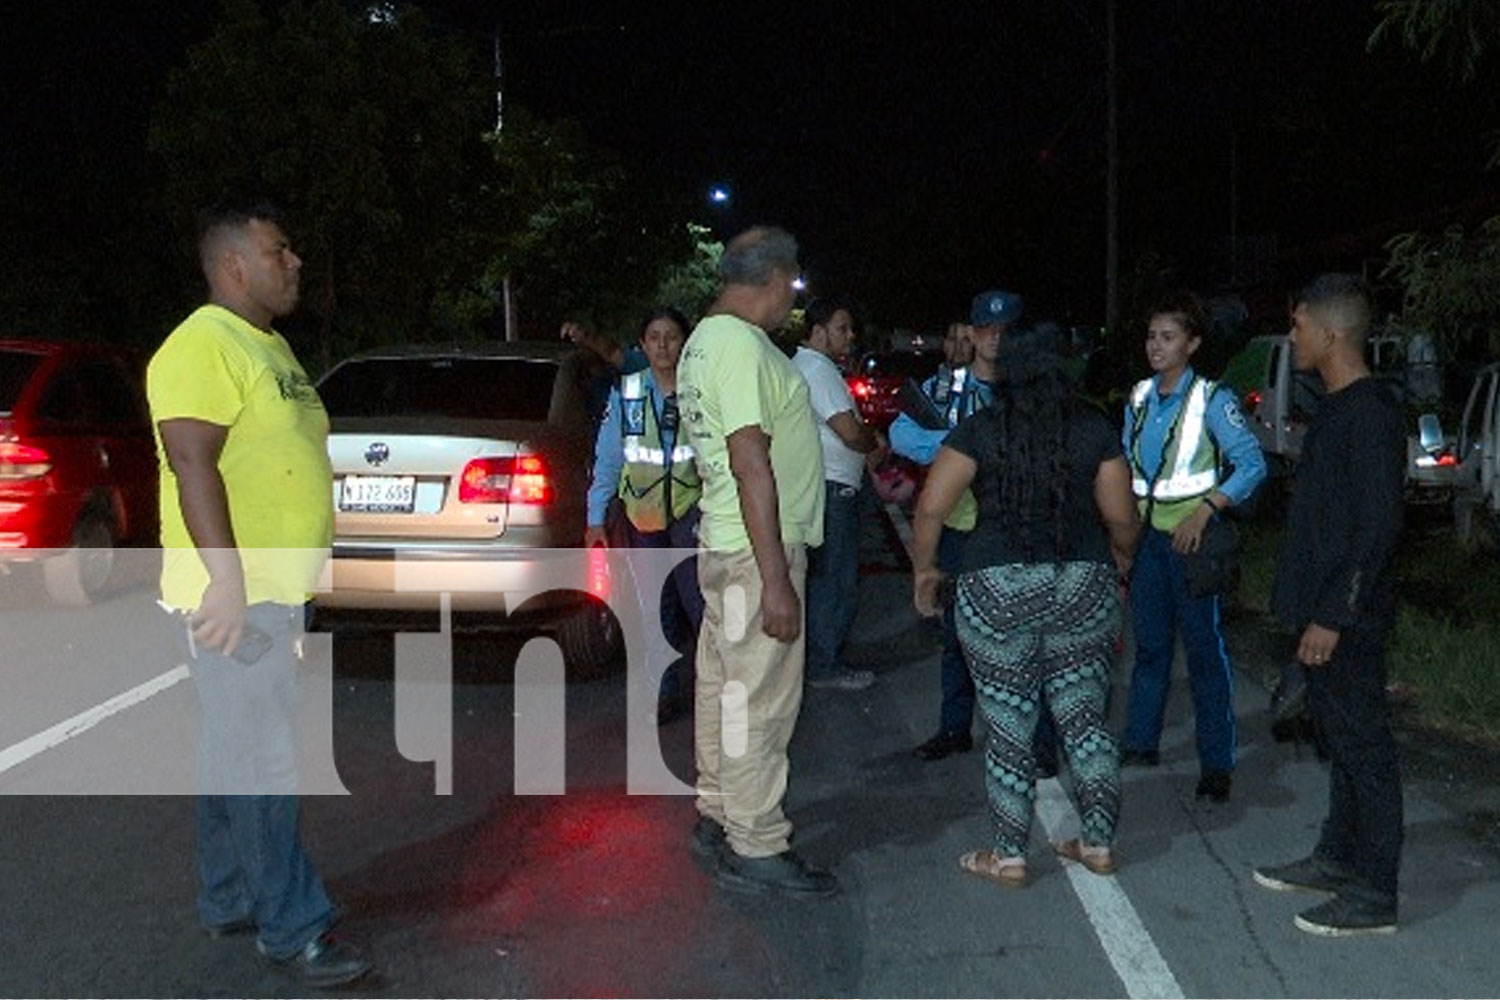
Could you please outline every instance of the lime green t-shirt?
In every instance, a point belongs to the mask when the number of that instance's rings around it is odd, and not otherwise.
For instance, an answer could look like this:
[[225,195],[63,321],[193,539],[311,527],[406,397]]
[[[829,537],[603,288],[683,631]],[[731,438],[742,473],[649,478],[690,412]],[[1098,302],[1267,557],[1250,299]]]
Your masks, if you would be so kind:
[[332,473],[327,451],[328,417],[310,380],[281,335],[258,329],[227,309],[207,304],[199,308],[170,334],[149,363],[147,387],[161,473],[162,600],[169,607],[192,610],[198,606],[209,578],[186,527],[179,502],[178,483],[163,451],[158,423],[174,418],[191,418],[229,428],[218,466],[225,484],[232,527],[243,565],[248,602],[303,603],[315,588],[332,539]]
[[731,315],[717,315],[701,320],[686,343],[678,367],[678,393],[683,426],[687,429],[702,481],[700,542],[708,549],[726,552],[742,551],[751,545],[741,512],[737,484],[730,466],[727,439],[735,430],[758,425],[770,438],[770,457],[776,480],[782,541],[788,544],[821,545],[825,497],[821,445],[805,379],[762,329]]

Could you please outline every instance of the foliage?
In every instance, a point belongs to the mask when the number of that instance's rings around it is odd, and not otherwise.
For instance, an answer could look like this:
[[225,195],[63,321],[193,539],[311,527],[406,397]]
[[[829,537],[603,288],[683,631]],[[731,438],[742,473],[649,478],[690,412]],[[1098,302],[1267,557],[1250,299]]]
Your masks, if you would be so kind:
[[689,222],[687,228],[694,247],[690,258],[666,268],[656,291],[656,302],[677,307],[691,320],[702,316],[712,302],[718,287],[718,263],[724,248],[722,243],[711,238],[709,227]]
[[1404,48],[1417,54],[1423,63],[1439,59],[1447,71],[1457,79],[1468,81],[1473,79],[1487,54],[1500,40],[1500,7],[1491,0],[1378,0],[1375,7],[1380,20],[1369,39],[1368,46],[1372,50],[1388,38],[1396,37]]
[[193,207],[245,193],[269,194],[282,204],[293,221],[293,238],[305,258],[303,304],[319,319],[322,360],[362,344],[410,337],[428,326],[433,293],[455,281],[452,233],[460,229],[455,194],[478,161],[487,96],[463,46],[433,34],[420,10],[403,6],[388,19],[360,18],[336,0],[288,0],[269,18],[253,0],[226,0],[224,19],[213,35],[189,51],[185,65],[171,73],[167,97],[153,116],[149,145],[162,161],[170,204]]
[[1470,233],[1455,224],[1436,237],[1421,233],[1405,233],[1394,238],[1385,245],[1390,257],[1382,276],[1397,279],[1403,290],[1403,309],[1392,326],[1401,333],[1433,332],[1445,357],[1459,357],[1471,354],[1491,358],[1500,346],[1500,280],[1500,216],[1485,222],[1477,232]]
[[[159,159],[170,205],[194,207],[245,193],[270,195],[288,211],[293,240],[304,258],[303,312],[316,322],[321,364],[359,347],[390,342],[498,336],[509,327],[503,314],[508,292],[521,335],[553,336],[559,320],[573,316],[607,327],[638,322],[670,261],[695,261],[694,237],[682,226],[686,206],[591,146],[577,123],[538,121],[512,105],[502,133],[495,131],[493,83],[460,36],[435,32],[420,9],[386,2],[373,18],[336,0],[290,0],[267,7],[253,0],[228,0],[216,32],[189,51],[153,117],[149,144]],[[185,211],[177,221],[188,246]]]
[[[1392,324],[1396,332],[1407,335],[1421,331],[1435,335],[1448,358],[1491,357],[1498,345],[1496,324],[1500,322],[1500,291],[1495,283],[1496,265],[1500,263],[1500,217],[1494,217],[1471,234],[1454,225],[1437,237],[1415,232],[1398,235],[1386,244],[1390,257],[1382,276],[1395,279],[1403,287],[1403,309]],[[1486,58],[1500,45],[1500,5],[1491,0],[1378,0],[1375,6],[1380,19],[1367,44],[1372,49],[1392,37],[1423,62],[1439,61],[1449,75],[1463,82],[1473,82]],[[1500,132],[1492,140],[1495,150],[1489,166],[1500,165]]]
[[687,208],[657,185],[632,176],[623,166],[591,147],[575,122],[542,123],[518,110],[508,115],[503,133],[489,137],[491,158],[477,208],[494,240],[482,280],[486,287],[496,286],[509,274],[518,300],[518,323],[523,336],[549,336],[563,319],[579,319],[604,330],[632,329],[653,304],[653,297],[670,261],[692,261],[696,251],[693,234],[681,223]]
[[[1500,640],[1500,568],[1489,553],[1464,550],[1449,530],[1410,524],[1394,558],[1400,606],[1387,657],[1391,678],[1414,693],[1418,714],[1426,726],[1463,735],[1500,739],[1500,675],[1493,663]],[[1236,604],[1251,614],[1267,612],[1282,532],[1281,524],[1268,518],[1242,524],[1242,576]]]

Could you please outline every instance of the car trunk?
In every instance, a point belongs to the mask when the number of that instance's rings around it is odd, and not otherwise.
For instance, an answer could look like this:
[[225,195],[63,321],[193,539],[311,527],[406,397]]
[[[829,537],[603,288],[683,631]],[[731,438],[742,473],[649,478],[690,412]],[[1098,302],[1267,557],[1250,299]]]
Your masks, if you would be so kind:
[[328,443],[334,474],[333,501],[336,513],[336,532],[342,541],[363,538],[441,538],[485,540],[501,537],[506,530],[510,505],[506,502],[462,502],[459,497],[461,477],[476,462],[513,460],[522,449],[521,434],[489,433],[457,433],[433,434],[431,421],[426,421],[424,434],[391,432],[394,421],[384,420],[379,431],[364,432],[346,426],[360,421],[336,422]]

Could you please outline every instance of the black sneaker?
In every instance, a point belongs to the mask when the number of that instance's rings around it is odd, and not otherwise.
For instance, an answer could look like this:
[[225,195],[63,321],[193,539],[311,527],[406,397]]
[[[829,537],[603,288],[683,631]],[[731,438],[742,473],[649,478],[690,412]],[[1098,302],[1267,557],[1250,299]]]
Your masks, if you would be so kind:
[[973,742],[972,735],[968,732],[947,732],[941,731],[914,749],[913,754],[923,761],[936,761],[956,753],[967,752],[972,748]]
[[1121,752],[1120,763],[1122,767],[1131,767],[1135,766],[1156,767],[1161,764],[1160,753],[1156,750],[1142,750],[1130,748],[1124,748]]
[[808,674],[804,680],[809,688],[849,691],[858,691],[867,689],[875,683],[875,674],[871,671],[840,668],[826,673]]
[[1334,937],[1395,933],[1397,925],[1395,906],[1378,904],[1346,895],[1338,895],[1298,915],[1294,919],[1295,927],[1315,935]]
[[1343,890],[1351,879],[1351,874],[1337,865],[1314,856],[1283,865],[1258,867],[1252,872],[1255,882],[1265,888],[1280,891],[1311,891],[1337,893]]
[[720,853],[715,882],[724,888],[735,891],[758,893],[770,891],[803,897],[821,897],[834,895],[839,887],[833,873],[812,867],[792,851],[766,857],[753,858],[745,857],[727,847]]
[[700,815],[693,828],[691,836],[691,850],[695,859],[704,862],[716,862],[726,842],[726,832],[722,825],[709,817]]
[[1230,797],[1232,778],[1231,772],[1215,770],[1205,770],[1202,774],[1196,788],[1196,797],[1200,799],[1207,798],[1216,803],[1223,803],[1228,801]]
[[308,986],[319,987],[337,986],[353,982],[371,971],[371,963],[359,950],[325,932],[310,941],[299,951],[289,957],[277,959],[268,954],[261,943],[257,942],[256,949],[261,959],[273,968],[295,977]]

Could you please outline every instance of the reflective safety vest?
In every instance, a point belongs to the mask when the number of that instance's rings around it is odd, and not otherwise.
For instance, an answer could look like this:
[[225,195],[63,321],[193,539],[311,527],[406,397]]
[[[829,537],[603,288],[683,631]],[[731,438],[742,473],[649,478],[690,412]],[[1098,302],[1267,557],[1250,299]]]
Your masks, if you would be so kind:
[[[690,511],[701,495],[701,483],[694,459],[695,451],[689,443],[677,443],[678,431],[674,425],[668,435],[674,442],[669,452],[664,446],[662,427],[644,371],[625,375],[621,381],[621,425],[624,460],[618,492],[630,521],[639,530],[645,532],[661,531]],[[675,398],[669,397],[668,406],[675,412]],[[671,511],[668,517],[667,505],[670,501]]]
[[[951,430],[963,419],[987,405],[980,397],[979,388],[968,367],[951,368],[945,363],[939,369],[932,382],[932,400],[943,413],[947,427]],[[961,531],[972,531],[977,523],[978,508],[977,499],[971,489],[966,489],[961,495],[944,523],[945,527]]]
[[935,404],[943,413],[948,427],[953,428],[965,417],[982,407],[977,390],[973,388],[971,374],[967,367],[951,368],[946,364],[942,364],[934,378],[932,397]]
[[1152,509],[1152,524],[1163,530],[1171,530],[1190,512],[1195,502],[1212,491],[1220,481],[1220,450],[1207,426],[1206,416],[1209,402],[1218,387],[1215,381],[1194,377],[1164,442],[1161,460],[1154,473],[1145,469],[1140,452],[1140,429],[1146,418],[1150,393],[1154,391],[1152,380],[1143,380],[1136,385],[1131,395],[1133,429],[1130,452],[1133,491],[1144,514],[1149,491]]

